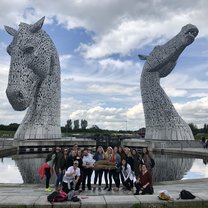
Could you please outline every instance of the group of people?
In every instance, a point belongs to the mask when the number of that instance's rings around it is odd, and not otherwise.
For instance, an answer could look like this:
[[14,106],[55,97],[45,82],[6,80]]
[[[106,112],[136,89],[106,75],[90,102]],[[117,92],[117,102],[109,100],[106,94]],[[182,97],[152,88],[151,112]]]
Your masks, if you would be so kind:
[[[98,191],[102,191],[101,187],[103,175],[104,175],[104,190],[108,191],[112,191],[112,181],[114,180],[115,186],[113,189],[115,191],[119,191],[122,183],[122,190],[132,195],[134,185],[136,189],[135,195],[144,194],[153,194],[152,174],[151,157],[147,148],[143,148],[141,154],[135,149],[131,149],[127,147],[117,146],[113,148],[109,146],[105,152],[102,146],[98,146],[97,151],[93,154],[91,149],[81,149],[75,144],[72,149],[56,147],[47,155],[45,164],[39,169],[39,174],[46,177],[46,186],[45,191],[52,191],[49,185],[51,175],[55,170],[56,178],[56,182],[55,186],[58,191],[60,189],[67,193],[71,190],[84,191],[86,189],[95,191],[98,187]],[[91,178],[94,170],[94,176],[93,183],[91,183]]]

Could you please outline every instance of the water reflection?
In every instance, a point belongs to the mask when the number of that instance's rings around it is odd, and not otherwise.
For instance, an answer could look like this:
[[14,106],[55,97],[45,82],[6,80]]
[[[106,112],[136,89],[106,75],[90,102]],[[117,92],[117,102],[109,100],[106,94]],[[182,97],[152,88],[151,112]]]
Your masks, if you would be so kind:
[[[156,164],[154,168],[153,174],[153,178],[154,182],[165,181],[177,180],[181,180],[184,176],[191,168],[193,164],[194,159],[193,158],[189,158],[176,155],[160,155],[157,154],[153,155]],[[36,184],[40,183],[44,183],[44,181],[41,181],[38,174],[38,168],[44,163],[46,155],[42,154],[32,154],[28,155],[16,155],[11,158],[14,159],[17,166],[22,176],[24,183],[32,183]],[[54,173],[51,179],[51,182],[54,183],[55,179]]]
[[153,180],[156,182],[164,181],[181,180],[186,173],[190,170],[193,164],[194,160],[193,158],[184,157],[180,155],[163,155],[155,154],[154,157],[156,165],[155,166],[153,172],[154,170],[153,176]]
[[[27,155],[16,155],[11,158],[14,160],[22,176],[23,182],[25,183],[34,184],[45,183],[45,181],[40,179],[38,172],[39,167],[45,162],[46,155],[42,154],[31,154]],[[55,181],[55,174],[53,174],[51,178],[50,182],[54,183]]]

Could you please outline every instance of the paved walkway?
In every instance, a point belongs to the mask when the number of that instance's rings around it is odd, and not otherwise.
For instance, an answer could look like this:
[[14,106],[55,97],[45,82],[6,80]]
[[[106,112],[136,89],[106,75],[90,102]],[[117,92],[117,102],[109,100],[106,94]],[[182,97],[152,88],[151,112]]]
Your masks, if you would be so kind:
[[[117,192],[107,192],[103,191],[99,192],[88,191],[84,192],[79,195],[81,202],[74,203],[70,202],[55,203],[54,207],[78,207],[91,208],[95,207],[102,208],[129,208],[136,204],[142,204],[142,207],[156,208],[159,207],[173,207],[176,205],[180,205],[180,207],[191,207],[197,204],[197,207],[208,207],[208,179],[199,179],[195,180],[175,181],[167,182],[163,182],[153,187],[155,191],[154,195],[134,196],[133,194],[129,195],[126,194],[121,191]],[[44,188],[39,185],[24,185],[0,184],[0,207],[40,207],[51,207],[50,203],[47,200],[47,195],[49,194],[44,192]],[[183,189],[191,191],[197,197],[193,200],[177,200],[179,193]],[[167,190],[174,199],[174,201],[170,202],[162,201],[158,199],[158,192],[161,190]]]

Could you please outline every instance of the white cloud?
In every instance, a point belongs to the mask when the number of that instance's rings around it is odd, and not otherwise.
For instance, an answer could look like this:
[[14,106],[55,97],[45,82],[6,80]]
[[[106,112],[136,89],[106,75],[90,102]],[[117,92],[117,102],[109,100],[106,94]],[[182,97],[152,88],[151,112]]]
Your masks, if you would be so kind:
[[173,97],[183,97],[187,95],[187,91],[185,90],[178,89],[174,88],[166,87],[164,89],[168,96]]
[[115,53],[123,54],[127,54],[132,50],[143,46],[158,38],[169,38],[178,33],[182,26],[188,23],[192,23],[198,25],[200,32],[200,36],[204,36],[208,34],[208,30],[206,21],[208,12],[208,4],[206,0],[198,0],[197,2],[193,0],[176,1],[172,2],[160,1],[153,0],[143,1],[132,0],[128,2],[124,0],[121,1],[117,0],[112,1],[106,0],[101,2],[97,0],[85,1],[80,1],[74,0],[70,1],[64,0],[60,0],[59,2],[46,0],[44,1],[33,0],[35,1],[24,0],[8,2],[4,0],[0,2],[1,6],[0,10],[1,12],[0,21],[1,25],[7,24],[12,25],[16,25],[21,21],[25,21],[29,23],[36,21],[37,17],[47,16],[46,22],[50,24],[55,21],[69,29],[82,27],[89,31],[94,31],[94,43],[82,45],[81,47],[83,54],[87,57],[95,58],[108,56]]
[[176,109],[183,119],[188,123],[193,123],[198,125],[198,127],[202,127],[204,123],[207,123],[208,111],[208,104],[207,106],[208,101],[208,97],[204,97],[199,99],[198,99],[184,103],[175,103],[174,105]]
[[98,61],[102,68],[105,69],[109,68],[113,69],[111,68],[124,69],[129,69],[131,67],[135,67],[135,69],[137,65],[139,67],[137,68],[142,67],[138,64],[136,64],[131,61],[127,60],[127,61],[116,60],[109,58],[107,59],[103,59],[99,61]]
[[132,95],[132,93],[135,89],[131,86],[127,88],[126,86],[118,85],[114,84],[110,85],[109,84],[102,86],[104,85],[98,84],[94,84],[90,86],[89,86],[88,90],[92,92],[108,94],[112,94],[117,95],[119,94],[124,95]]
[[[5,24],[16,28],[21,21],[33,23],[43,16],[46,16],[46,24],[57,23],[68,29],[83,27],[87,31],[91,31],[93,42],[82,44],[77,51],[84,55],[81,60],[78,53],[78,58],[66,53],[60,56],[60,61],[62,69],[62,102],[61,106],[62,126],[68,118],[79,119],[84,116],[89,121],[91,125],[96,124],[102,128],[118,129],[122,128],[125,129],[125,121],[128,120],[128,129],[137,129],[144,126],[144,119],[139,87],[139,83],[142,65],[138,60],[137,64],[133,61],[127,60],[120,60],[130,58],[125,55],[136,49],[141,50],[141,47],[148,45],[152,47],[156,43],[161,44],[179,32],[182,26],[188,23],[196,24],[200,29],[199,37],[203,37],[208,35],[208,31],[206,19],[208,18],[208,1],[204,0],[164,1],[149,0],[145,1],[106,0],[104,1],[93,0],[89,1],[80,0],[40,1],[36,0],[32,1],[29,0],[11,1],[2,0],[0,4],[0,22],[2,26]],[[207,114],[207,94],[205,91],[208,85],[207,72],[208,65],[205,63],[191,67],[189,73],[181,67],[175,71],[169,76],[161,80],[161,84],[169,96],[180,98],[181,102],[175,104],[176,108],[185,120],[196,123],[200,125],[206,122]],[[7,84],[9,65],[9,61],[1,57],[0,65],[1,69],[0,74],[1,78],[0,87],[0,100],[1,104],[0,109],[0,123],[9,123],[16,122],[20,123],[25,113],[13,111],[6,97],[5,92]],[[201,98],[186,103],[182,102],[183,98]],[[207,51],[199,52],[195,50],[195,54],[199,54],[203,57],[206,57]],[[0,49],[5,50],[6,45],[1,41]],[[117,54],[116,58],[109,57],[113,54]],[[197,92],[190,89],[197,89]]]

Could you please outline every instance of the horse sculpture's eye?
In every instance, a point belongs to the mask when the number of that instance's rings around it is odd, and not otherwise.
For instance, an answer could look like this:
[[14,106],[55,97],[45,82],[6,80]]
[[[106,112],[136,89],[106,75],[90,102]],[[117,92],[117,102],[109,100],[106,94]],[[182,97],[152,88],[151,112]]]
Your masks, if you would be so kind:
[[31,47],[28,47],[24,49],[24,53],[30,54],[31,53],[34,51],[34,47],[30,46]]

